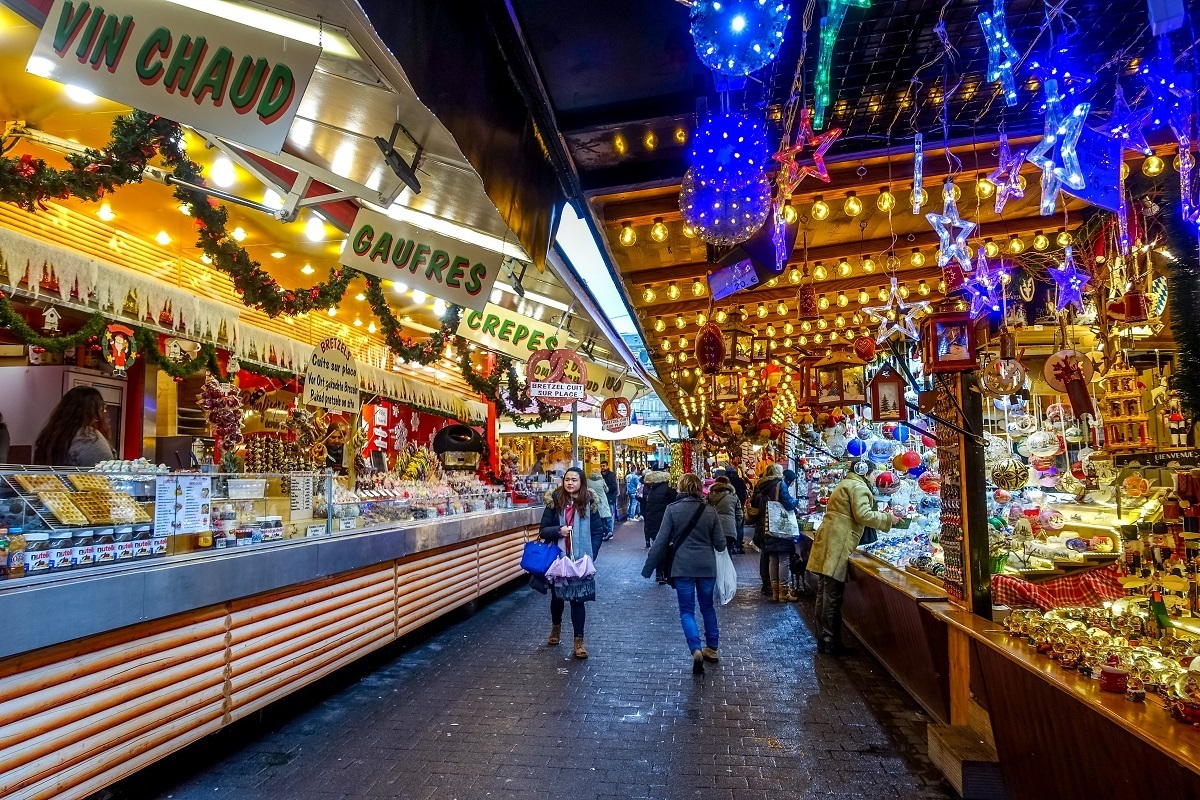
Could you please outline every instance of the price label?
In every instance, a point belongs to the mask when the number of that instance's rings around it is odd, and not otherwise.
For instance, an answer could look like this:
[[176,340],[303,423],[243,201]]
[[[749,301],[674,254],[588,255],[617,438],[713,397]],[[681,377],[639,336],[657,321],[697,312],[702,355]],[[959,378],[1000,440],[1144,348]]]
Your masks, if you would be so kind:
[[734,264],[716,271],[708,277],[708,281],[711,295],[714,300],[719,300],[758,285],[759,279],[751,259],[748,258]]
[[313,537],[326,535],[326,524],[320,524],[318,525],[310,525],[306,527],[306,537]]
[[339,530],[341,531],[352,530],[356,528],[356,518],[344,518],[339,520]]

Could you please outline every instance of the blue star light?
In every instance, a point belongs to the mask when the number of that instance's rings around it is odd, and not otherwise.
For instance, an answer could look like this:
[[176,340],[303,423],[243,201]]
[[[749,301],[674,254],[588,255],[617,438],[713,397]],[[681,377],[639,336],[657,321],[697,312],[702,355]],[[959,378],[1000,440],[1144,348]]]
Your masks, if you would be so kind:
[[1190,76],[1177,72],[1168,37],[1162,36],[1157,39],[1157,56],[1144,62],[1139,73],[1147,88],[1152,104],[1150,122],[1155,128],[1168,124],[1177,137],[1188,132],[1193,91]]
[[965,273],[972,269],[970,251],[965,241],[976,227],[976,223],[962,220],[951,192],[944,192],[944,209],[942,213],[931,212],[926,215],[927,220],[933,227],[939,238],[938,266],[943,268],[952,261],[957,261]]
[[1108,121],[1096,130],[1120,141],[1123,149],[1139,152],[1145,155],[1150,155],[1152,151],[1148,144],[1142,129],[1146,125],[1151,113],[1148,109],[1134,113],[1128,105],[1124,97],[1122,87],[1117,83],[1112,112]]
[[1084,306],[1082,298],[1083,289],[1091,279],[1087,273],[1078,271],[1073,257],[1072,246],[1068,245],[1064,250],[1064,262],[1059,268],[1050,268],[1048,272],[1058,286],[1058,294],[1056,306],[1058,311],[1063,311],[1072,305],[1081,313]]
[[999,156],[997,168],[989,173],[987,178],[996,188],[995,210],[997,214],[1002,214],[1007,201],[1011,198],[1020,199],[1024,198],[1024,189],[1021,185],[1020,166],[1028,157],[1029,150],[1019,150],[1014,153],[1010,151],[1007,133],[1001,130],[999,145]]
[[1056,79],[1048,79],[1045,84],[1046,97],[1045,130],[1044,137],[1026,158],[1043,171],[1040,212],[1043,216],[1053,214],[1064,183],[1077,191],[1086,187],[1076,150],[1084,121],[1090,109],[1090,103],[1080,103],[1068,114],[1063,113],[1062,100]]
[[[1073,96],[1078,89],[1091,85],[1096,79],[1096,75],[1088,70],[1084,64],[1077,60],[1076,54],[1084,51],[1079,46],[1072,46],[1070,37],[1059,35],[1048,59],[1040,60],[1035,57],[1030,64],[1030,69],[1034,77],[1040,82],[1045,84],[1052,80],[1057,82],[1060,90],[1068,97]],[[1043,104],[1042,109],[1044,112],[1050,100],[1047,96],[1047,103]]]
[[964,290],[971,300],[970,313],[972,319],[976,319],[983,314],[1001,311],[1002,278],[1005,273],[1002,268],[994,268],[988,263],[983,247],[978,249],[975,272],[964,285]]
[[987,73],[987,80],[994,82],[999,82],[1005,97],[1006,105],[1011,106],[1016,105],[1017,99],[1013,69],[1020,56],[1008,38],[1006,29],[1005,0],[994,0],[993,13],[981,12],[978,16],[984,35],[989,54]]

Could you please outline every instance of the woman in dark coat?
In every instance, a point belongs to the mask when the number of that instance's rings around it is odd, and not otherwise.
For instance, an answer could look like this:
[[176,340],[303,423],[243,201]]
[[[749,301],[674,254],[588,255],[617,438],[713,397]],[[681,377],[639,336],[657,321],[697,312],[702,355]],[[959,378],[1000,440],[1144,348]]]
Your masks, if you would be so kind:
[[[567,557],[577,560],[587,555],[594,560],[599,537],[604,529],[597,498],[586,485],[582,471],[573,466],[565,471],[561,485],[552,492],[548,493],[540,527],[540,537],[544,540],[558,545]],[[589,655],[584,646],[585,602],[595,600],[595,577],[572,579],[564,586],[550,585],[552,628],[547,644],[559,645],[562,618],[567,600],[571,606],[571,618],[574,636],[574,656],[583,660]]]
[[657,470],[649,470],[644,477],[644,483],[642,503],[642,511],[644,519],[644,529],[646,548],[650,547],[658,533],[666,508],[677,499],[677,491],[669,484],[669,472]]
[[[716,508],[704,501],[701,478],[692,472],[681,477],[678,491],[679,499],[666,509],[660,531],[647,557],[642,573],[644,577],[649,577],[652,571],[662,573],[669,543],[675,538],[675,553],[671,564],[670,577],[676,589],[682,627],[692,656],[693,673],[704,672],[704,661],[718,661],[719,632],[714,603],[716,576],[716,552],[726,550],[726,540],[718,523]],[[704,644],[703,648],[695,613],[698,600],[704,623]]]
[[783,480],[783,471],[779,464],[772,464],[757,484],[750,502],[754,511],[755,541],[762,549],[760,557],[760,573],[763,579],[763,591],[776,601],[796,599],[790,590],[790,580],[784,580],[790,566],[790,555],[794,550],[795,544],[793,539],[768,535],[766,531],[768,501],[778,501],[786,511],[795,511],[796,503]]

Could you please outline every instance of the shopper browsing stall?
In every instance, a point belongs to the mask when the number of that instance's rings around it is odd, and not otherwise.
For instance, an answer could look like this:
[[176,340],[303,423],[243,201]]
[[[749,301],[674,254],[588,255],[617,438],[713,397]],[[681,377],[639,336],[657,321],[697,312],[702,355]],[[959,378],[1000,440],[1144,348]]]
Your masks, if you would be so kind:
[[[584,557],[595,558],[592,531],[601,529],[603,524],[599,509],[599,498],[585,486],[583,473],[578,467],[567,468],[559,487],[545,496],[546,503],[540,526],[540,538],[553,543],[557,543],[565,555],[574,561]],[[589,657],[584,645],[584,630],[586,617],[585,602],[596,600],[595,579],[591,577],[572,579],[563,585],[552,585],[550,589],[552,628],[547,644],[552,646],[560,643],[562,617],[566,603],[570,602],[574,644],[573,655],[582,660]]]
[[105,404],[101,393],[93,387],[77,386],[67,392],[52,412],[48,421],[35,441],[34,462],[44,465],[89,468],[114,458],[112,447],[107,439],[109,432],[105,417]]
[[796,504],[783,479],[783,469],[773,462],[764,472],[763,476],[756,485],[750,503],[755,528],[754,541],[761,548],[760,571],[763,581],[763,593],[771,596],[774,601],[795,601],[795,597],[791,592],[789,574],[791,554],[794,550],[794,539],[768,535],[769,502],[778,502],[786,512],[794,512]]
[[613,506],[609,500],[606,491],[606,485],[600,469],[593,468],[588,476],[587,485],[589,490],[595,495],[603,525],[593,532],[593,558],[597,557],[601,542],[613,538],[614,517]]

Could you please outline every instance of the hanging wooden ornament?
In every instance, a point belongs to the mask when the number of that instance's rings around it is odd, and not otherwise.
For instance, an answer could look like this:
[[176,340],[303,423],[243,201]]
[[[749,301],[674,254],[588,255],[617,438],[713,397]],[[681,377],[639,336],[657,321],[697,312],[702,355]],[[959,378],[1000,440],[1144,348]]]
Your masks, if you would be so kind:
[[798,311],[800,319],[812,319],[819,316],[815,287],[811,285],[801,286],[798,295]]
[[43,311],[43,332],[55,332],[59,330],[59,325],[61,317],[57,309],[52,306]]
[[870,383],[870,402],[873,422],[887,422],[904,421],[908,419],[907,408],[904,401],[905,383],[903,376],[889,363],[885,363],[876,373]]
[[102,339],[102,351],[106,361],[112,365],[114,376],[125,376],[127,367],[132,365],[136,357],[137,349],[134,337],[134,331],[126,325],[114,323],[107,326]]
[[1061,350],[1047,358],[1043,373],[1048,384],[1054,389],[1067,395],[1076,418],[1086,415],[1095,416],[1094,405],[1087,387],[1094,373],[1094,366],[1091,360],[1077,350]]
[[727,352],[723,333],[718,325],[713,322],[708,322],[699,331],[696,338],[695,355],[700,368],[704,374],[714,375],[720,372],[724,365]]
[[865,336],[860,336],[853,341],[853,350],[856,356],[863,361],[868,363],[874,360],[877,350],[877,343],[873,337]]

